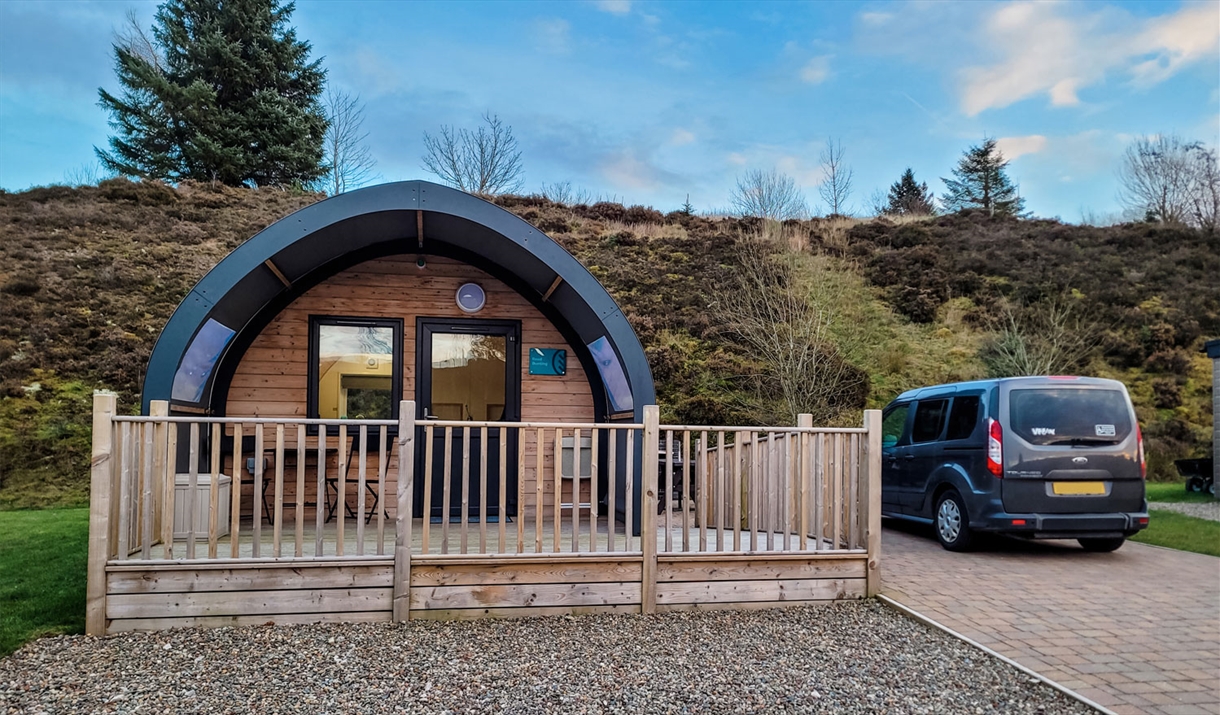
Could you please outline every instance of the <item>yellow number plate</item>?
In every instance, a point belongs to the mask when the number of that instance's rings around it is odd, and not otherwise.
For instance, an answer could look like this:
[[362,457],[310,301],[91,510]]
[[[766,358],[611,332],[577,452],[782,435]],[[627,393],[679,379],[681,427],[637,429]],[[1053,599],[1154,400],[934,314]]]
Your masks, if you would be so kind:
[[1053,482],[1052,488],[1055,495],[1104,495],[1106,491],[1104,482],[1096,481],[1074,481],[1072,482]]

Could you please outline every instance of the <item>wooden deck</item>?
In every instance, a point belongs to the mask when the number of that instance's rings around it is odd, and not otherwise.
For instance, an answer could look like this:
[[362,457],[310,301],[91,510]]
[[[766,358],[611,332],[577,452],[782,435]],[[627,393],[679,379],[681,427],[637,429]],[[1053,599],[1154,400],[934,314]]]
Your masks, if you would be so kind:
[[[403,486],[381,516],[369,522],[347,516],[319,524],[317,514],[284,498],[287,476],[280,467],[263,477],[273,479],[272,521],[253,522],[254,498],[235,489],[222,499],[217,479],[195,492],[202,433],[220,434],[226,418],[166,417],[167,405],[154,403],[152,417],[115,417],[113,396],[96,396],[86,631],[95,634],[136,629],[286,623],[446,619],[721,608],[764,608],[869,596],[877,590],[880,522],[880,412],[869,411],[863,428],[814,428],[807,414],[798,427],[660,427],[655,406],[645,408],[643,425],[560,425],[530,422],[511,425],[539,445],[560,444],[564,434],[583,429],[626,437],[604,442],[627,449],[616,462],[611,448],[607,466],[592,462],[590,494],[601,477],[626,489],[626,513],[641,516],[642,537],[628,536],[624,523],[562,506],[565,474],[538,448],[530,465],[519,451],[518,474],[532,473],[534,489],[517,492],[524,518],[482,523],[471,517],[440,523],[414,518],[400,535],[393,514],[410,514],[414,470],[402,470]],[[175,439],[188,439],[190,479],[175,512]],[[689,497],[657,510],[661,468],[689,487]],[[414,403],[400,405],[403,464],[413,465]],[[452,494],[441,493],[443,507],[468,504],[464,488]],[[660,459],[630,460],[634,432],[640,452]],[[218,439],[212,439],[212,465],[220,465]],[[506,493],[506,469],[500,469],[500,494]],[[360,502],[357,482],[356,513],[372,506]],[[298,417],[281,421],[305,429]],[[426,482],[423,503],[434,503]],[[347,420],[346,428],[370,426]]]

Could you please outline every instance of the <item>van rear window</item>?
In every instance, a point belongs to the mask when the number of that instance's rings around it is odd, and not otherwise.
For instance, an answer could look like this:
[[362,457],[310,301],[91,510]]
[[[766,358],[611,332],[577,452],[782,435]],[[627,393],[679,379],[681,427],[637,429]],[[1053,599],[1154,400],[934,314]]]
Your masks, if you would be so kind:
[[1035,445],[1072,444],[1112,444],[1125,440],[1132,428],[1129,408],[1125,394],[1116,390],[1066,388],[1013,390],[1009,396],[1011,429],[1023,439]]

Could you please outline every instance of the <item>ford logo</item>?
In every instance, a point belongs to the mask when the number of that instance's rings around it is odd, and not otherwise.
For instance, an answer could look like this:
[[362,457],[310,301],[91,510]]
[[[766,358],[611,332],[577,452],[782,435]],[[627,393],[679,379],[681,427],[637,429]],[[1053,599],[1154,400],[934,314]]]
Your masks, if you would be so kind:
[[1073,463],[1080,465],[1087,464],[1088,461],[1087,457],[1079,456],[1072,459]]

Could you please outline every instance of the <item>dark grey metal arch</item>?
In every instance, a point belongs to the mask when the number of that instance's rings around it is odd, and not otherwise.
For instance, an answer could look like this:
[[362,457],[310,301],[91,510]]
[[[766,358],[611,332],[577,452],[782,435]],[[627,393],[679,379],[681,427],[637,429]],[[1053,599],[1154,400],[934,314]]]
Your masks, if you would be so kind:
[[[229,377],[256,334],[295,297],[346,267],[379,255],[404,254],[450,255],[462,257],[513,287],[547,315],[571,343],[591,380],[603,389],[593,391],[599,407],[605,404],[605,387],[586,346],[601,337],[608,339],[623,367],[632,394],[634,421],[642,421],[642,407],[655,403],[655,389],[643,347],[616,303],[595,278],[560,245],[527,222],[508,211],[464,192],[425,181],[406,181],[360,189],[313,204],[274,223],[238,247],[206,274],[175,310],[154,347],[144,382],[143,405],[146,414],[152,399],[171,399],[174,377],[195,337],[210,318],[235,331],[209,373],[200,399],[187,405],[222,415]],[[419,248],[418,212],[423,216],[423,249]],[[557,277],[562,281],[551,291]]]

